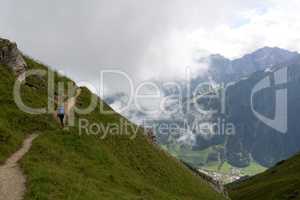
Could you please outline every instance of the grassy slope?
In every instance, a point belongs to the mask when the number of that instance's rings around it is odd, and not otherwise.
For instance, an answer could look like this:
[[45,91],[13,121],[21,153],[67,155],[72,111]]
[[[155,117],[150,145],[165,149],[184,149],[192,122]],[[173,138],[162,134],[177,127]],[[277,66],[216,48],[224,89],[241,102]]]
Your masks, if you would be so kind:
[[252,178],[241,183],[235,183],[228,186],[230,190],[230,195],[233,200],[296,200],[300,200],[300,155],[297,155],[286,161],[266,171],[266,172],[253,177]]
[[[85,135],[79,136],[77,127],[72,128],[68,131],[61,130],[53,119],[51,115],[31,115],[21,112],[16,106],[12,97],[12,90],[14,79],[11,71],[5,66],[0,66],[0,74],[1,78],[0,85],[0,161],[2,162],[19,147],[26,134],[37,132],[41,133],[40,137],[35,140],[31,150],[25,157],[21,163],[27,177],[27,187],[26,200],[43,199],[53,200],[68,199],[72,200],[117,199],[174,199],[197,200],[224,199],[201,180],[193,175],[176,161],[164,152],[149,144],[140,130],[136,140],[131,140],[126,136],[110,136],[103,141],[97,136]],[[47,81],[45,77],[41,78],[34,77],[27,81],[28,85],[23,86],[23,98],[26,103],[37,107],[46,105],[47,99]],[[95,122],[100,122],[106,124],[119,121],[122,117],[118,114],[104,115],[97,110],[86,116],[77,116],[77,118],[85,118]],[[78,103],[83,107],[88,104],[90,92],[84,88]],[[30,69],[37,68],[46,68],[30,59],[26,59]],[[67,78],[60,77],[57,81],[67,81]],[[98,104],[104,104],[100,99]],[[111,109],[107,105],[105,109]]]

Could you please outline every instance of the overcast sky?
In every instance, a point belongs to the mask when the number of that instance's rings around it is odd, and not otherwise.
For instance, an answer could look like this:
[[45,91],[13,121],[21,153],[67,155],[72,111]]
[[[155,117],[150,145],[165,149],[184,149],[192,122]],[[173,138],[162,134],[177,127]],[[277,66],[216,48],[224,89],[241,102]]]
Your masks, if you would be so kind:
[[[194,70],[201,70],[202,66],[195,64],[194,60],[197,56],[212,53],[219,53],[230,58],[234,58],[264,46],[277,46],[292,50],[300,50],[300,0],[294,0],[189,0],[90,0],[86,1],[80,0],[73,1],[67,0],[1,0],[0,17],[0,37],[5,37],[17,42],[21,50],[27,54],[53,67],[62,71],[77,81],[87,81],[98,88],[100,70],[109,69],[117,69],[127,72],[136,82],[153,78],[161,79],[166,78],[182,77],[186,66],[190,66]],[[109,87],[122,88],[118,83],[112,84],[112,78]]]

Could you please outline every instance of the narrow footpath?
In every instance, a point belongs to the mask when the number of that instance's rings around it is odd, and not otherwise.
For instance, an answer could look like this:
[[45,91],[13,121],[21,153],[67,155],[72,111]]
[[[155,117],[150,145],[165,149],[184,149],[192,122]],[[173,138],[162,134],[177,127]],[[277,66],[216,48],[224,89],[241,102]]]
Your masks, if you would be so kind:
[[7,160],[3,166],[0,166],[0,200],[22,200],[26,190],[25,184],[26,180],[24,175],[18,163],[30,149],[32,145],[33,140],[37,138],[39,134],[32,134],[25,139],[21,148],[16,152],[9,158]]

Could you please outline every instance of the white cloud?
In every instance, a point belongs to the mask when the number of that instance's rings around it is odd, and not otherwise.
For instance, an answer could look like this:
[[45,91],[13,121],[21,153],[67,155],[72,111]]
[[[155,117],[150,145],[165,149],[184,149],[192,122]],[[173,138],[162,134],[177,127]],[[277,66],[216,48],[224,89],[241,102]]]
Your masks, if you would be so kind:
[[[162,78],[183,77],[186,66],[190,66],[194,72],[206,66],[198,66],[193,62],[194,52],[219,53],[232,58],[266,45],[271,46],[277,46],[293,50],[299,50],[300,17],[298,13],[300,8],[300,2],[296,0],[283,1],[279,0],[230,0],[226,1],[214,0],[164,0],[131,0],[127,1],[119,0],[108,1],[102,0],[79,1],[55,0],[49,2],[29,0],[2,0],[0,16],[0,34],[16,41],[24,52],[46,63],[64,71],[77,81],[88,80],[98,88],[99,80],[99,69],[120,69],[131,75],[137,82],[150,78]],[[114,82],[107,83],[106,87],[119,86]]]
[[241,24],[237,27],[233,27],[229,24],[223,24],[215,27],[214,31],[207,31],[203,29],[198,30],[193,33],[193,38],[197,38],[197,45],[199,48],[207,50],[212,53],[219,53],[227,57],[232,58],[240,57],[244,54],[255,50],[264,46],[275,46],[291,50],[300,51],[300,15],[298,14],[300,9],[300,2],[296,0],[287,1],[271,0],[268,8],[257,8],[240,13],[240,16],[245,23]]

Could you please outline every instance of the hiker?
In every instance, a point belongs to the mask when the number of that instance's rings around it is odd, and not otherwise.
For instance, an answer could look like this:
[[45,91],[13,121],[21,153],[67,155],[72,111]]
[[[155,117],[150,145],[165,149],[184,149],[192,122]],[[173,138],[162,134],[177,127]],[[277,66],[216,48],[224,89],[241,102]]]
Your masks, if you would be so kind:
[[62,127],[64,127],[64,122],[65,114],[65,110],[64,103],[62,103],[62,104],[58,106],[57,111],[57,116],[59,119]]
[[63,97],[59,97],[57,93],[55,93],[55,100],[54,98],[57,107],[56,112],[57,118],[58,118],[62,128],[64,128],[65,111],[65,103],[63,99],[65,98]]
[[[75,106],[76,102],[76,98],[80,95],[81,90],[79,89],[76,90],[76,94],[75,96],[68,99],[65,95],[58,95],[58,93],[56,91],[54,94],[54,101],[56,109],[55,115],[54,117],[59,120],[60,123],[62,128],[65,128],[65,122],[69,120],[68,118],[70,117],[72,118],[74,114],[72,111],[72,110]],[[71,117],[70,115],[71,112]]]

